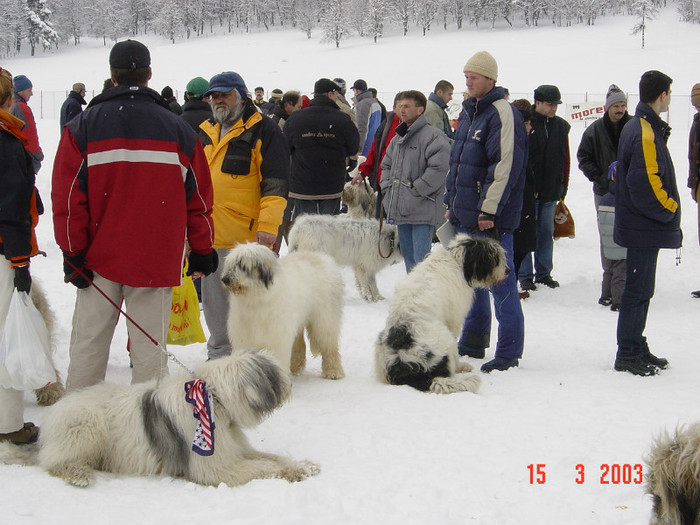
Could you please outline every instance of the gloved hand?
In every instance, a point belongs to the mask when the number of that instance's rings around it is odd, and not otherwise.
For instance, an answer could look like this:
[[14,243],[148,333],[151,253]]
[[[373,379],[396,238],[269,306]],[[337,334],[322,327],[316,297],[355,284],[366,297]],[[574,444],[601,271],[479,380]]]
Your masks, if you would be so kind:
[[26,266],[15,267],[14,272],[14,285],[15,289],[19,292],[25,292],[29,293],[31,289],[31,285],[32,281],[29,269],[29,265],[24,265]]
[[347,173],[349,173],[353,171],[357,166],[358,162],[356,159],[348,159],[348,164],[346,169]]
[[215,249],[209,253],[204,255],[198,254],[193,251],[188,255],[188,270],[186,274],[189,276],[196,272],[200,272],[206,276],[216,271],[218,267],[218,255]]
[[[64,272],[64,282],[68,283],[69,282],[79,289],[84,289],[89,287],[94,276],[92,271],[85,267],[85,261],[83,255],[79,254],[70,256],[64,252],[63,256],[64,258],[63,268]],[[81,275],[77,270],[80,270],[85,276]]]

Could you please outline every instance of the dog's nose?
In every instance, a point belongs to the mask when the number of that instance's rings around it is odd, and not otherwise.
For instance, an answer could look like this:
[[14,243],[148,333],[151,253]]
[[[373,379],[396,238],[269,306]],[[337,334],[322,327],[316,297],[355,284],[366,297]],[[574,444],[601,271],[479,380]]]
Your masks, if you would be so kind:
[[221,280],[224,285],[227,286],[230,284],[230,280],[228,276],[223,276]]

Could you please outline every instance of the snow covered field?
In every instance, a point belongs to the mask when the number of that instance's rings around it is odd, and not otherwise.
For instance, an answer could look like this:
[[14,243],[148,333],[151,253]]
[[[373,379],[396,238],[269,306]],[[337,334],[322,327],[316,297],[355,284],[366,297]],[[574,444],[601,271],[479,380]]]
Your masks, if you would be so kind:
[[[634,111],[638,79],[645,70],[660,69],[674,78],[670,117],[673,132],[669,142],[682,194],[684,241],[681,265],[675,265],[675,251],[662,251],[646,333],[653,353],[668,358],[672,366],[658,377],[642,378],[614,372],[616,314],[598,305],[601,274],[592,190],[574,161],[567,200],[577,224],[577,237],[556,242],[554,276],[562,285],[556,290],[540,289],[523,303],[526,326],[525,354],[518,369],[484,376],[479,394],[431,395],[378,383],[373,372],[373,341],[384,323],[389,300],[373,305],[361,301],[347,269],[341,352],[347,377],[337,382],[320,379],[320,362],[312,360],[304,374],[294,379],[292,400],[248,435],[255,448],[320,463],[322,474],[296,485],[278,480],[255,481],[239,488],[202,487],[174,479],[137,479],[100,474],[94,487],[75,490],[37,468],[0,466],[0,522],[10,524],[178,524],[200,519],[208,523],[265,524],[438,524],[521,525],[638,524],[648,522],[651,504],[638,482],[637,469],[655,434],[698,419],[700,353],[696,339],[700,302],[688,293],[700,287],[697,211],[687,189],[687,135],[692,113],[688,94],[700,77],[690,65],[700,63],[700,27],[679,22],[671,6],[648,28],[646,49],[640,49],[639,35],[631,35],[632,17],[600,18],[593,27],[444,31],[386,38],[375,45],[369,39],[350,39],[340,48],[307,40],[302,32],[276,32],[206,38],[173,45],[164,40],[141,39],[151,47],[154,74],[151,86],[159,91],[166,83],[181,92],[189,79],[235,69],[252,87],[310,90],[319,77],[363,78],[379,90],[388,106],[397,90],[418,89],[428,93],[441,77],[452,81],[458,93],[464,89],[462,66],[475,51],[487,49],[499,60],[499,80],[515,97],[528,96],[539,83],[558,84],[567,102],[582,101],[586,91],[600,101],[611,82],[631,93],[630,110]],[[65,375],[74,287],[63,284],[60,252],[54,244],[50,216],[50,172],[60,129],[54,117],[39,121],[40,138],[46,157],[37,182],[48,208],[38,227],[40,244],[49,256],[32,261],[32,274],[43,282],[59,320],[56,364]],[[1,66],[32,79],[36,90],[61,91],[80,81],[98,92],[107,73],[108,48],[86,38],[80,47],[63,47],[59,53],[2,61]],[[118,327],[113,343],[107,380],[126,384],[130,379],[124,326]],[[379,289],[388,300],[405,272],[401,264],[379,274]],[[204,344],[170,349],[190,367],[205,358]],[[26,395],[26,419],[41,425],[47,409],[36,407],[32,395]],[[570,145],[574,159],[584,125],[573,124]],[[37,113],[39,100],[29,102]],[[181,373],[172,363],[171,374]]]

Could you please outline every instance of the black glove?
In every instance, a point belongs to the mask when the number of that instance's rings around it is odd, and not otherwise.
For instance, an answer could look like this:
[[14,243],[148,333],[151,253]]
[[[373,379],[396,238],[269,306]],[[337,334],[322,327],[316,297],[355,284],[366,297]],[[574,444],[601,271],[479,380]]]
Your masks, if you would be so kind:
[[[84,289],[89,287],[94,276],[93,272],[85,267],[85,263],[83,255],[81,254],[70,256],[64,252],[64,261],[63,265],[64,275],[64,282],[68,283],[69,282],[79,289]],[[77,271],[79,270],[85,275],[83,276]]]
[[215,272],[218,267],[218,255],[216,250],[212,250],[209,254],[203,255],[198,254],[193,251],[188,255],[188,270],[185,274],[189,276],[196,272],[201,272],[206,276]]
[[348,163],[346,171],[349,173],[353,171],[357,166],[358,162],[356,159],[348,159]]
[[15,267],[14,272],[14,285],[15,289],[19,292],[25,292],[29,293],[31,289],[31,285],[32,281],[29,269],[29,265],[19,267]]

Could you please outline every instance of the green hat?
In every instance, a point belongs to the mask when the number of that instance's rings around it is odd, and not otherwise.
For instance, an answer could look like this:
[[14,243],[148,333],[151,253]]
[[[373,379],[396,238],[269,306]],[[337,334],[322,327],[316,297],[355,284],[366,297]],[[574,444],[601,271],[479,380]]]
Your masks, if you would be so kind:
[[202,97],[206,93],[209,88],[209,82],[201,77],[196,77],[190,80],[186,86],[186,92],[197,97]]

